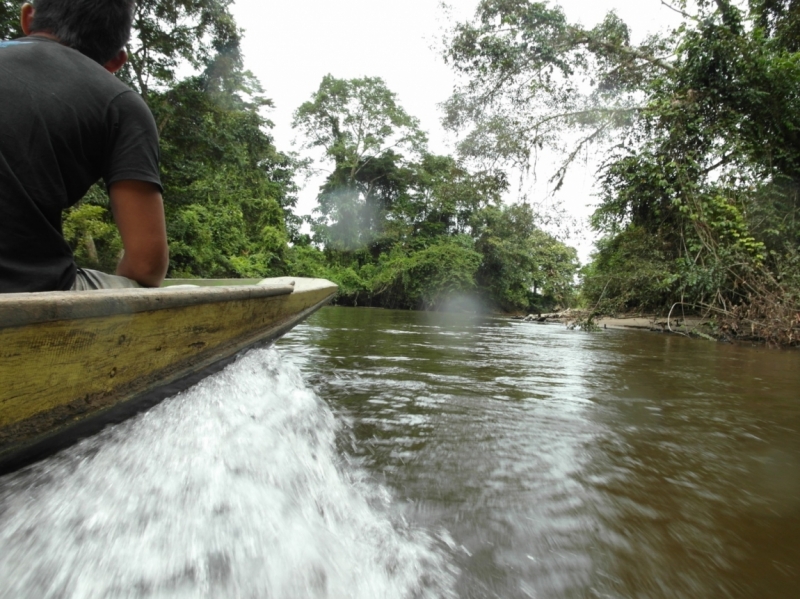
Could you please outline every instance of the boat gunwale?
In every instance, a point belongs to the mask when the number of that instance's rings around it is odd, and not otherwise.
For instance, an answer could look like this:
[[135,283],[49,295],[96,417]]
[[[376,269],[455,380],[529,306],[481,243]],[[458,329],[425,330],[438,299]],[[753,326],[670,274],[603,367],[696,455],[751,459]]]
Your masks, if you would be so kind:
[[[250,348],[269,344],[333,299],[338,286],[324,279],[281,277],[253,285],[173,288],[165,294],[165,289],[137,289],[76,292],[50,292],[35,294],[8,294],[0,299],[0,306],[19,307],[19,296],[36,296],[36,305],[42,305],[42,295],[51,302],[55,296],[60,299],[111,297],[115,306],[122,305],[126,309],[112,313],[104,313],[99,316],[123,315],[133,312],[122,300],[140,297],[150,299],[138,303],[136,312],[158,312],[169,307],[161,299],[172,295],[184,299],[175,307],[180,308],[222,303],[233,300],[246,301],[293,302],[292,296],[308,296],[298,300],[301,304],[312,301],[303,308],[276,319],[267,327],[255,329],[242,336],[237,336],[196,356],[189,361],[184,360],[171,370],[161,370],[159,377],[135,389],[129,386],[117,388],[114,392],[117,399],[98,409],[79,417],[66,419],[47,431],[0,447],[0,476],[38,460],[97,432],[107,425],[117,423],[196,383],[207,375],[220,370]],[[74,311],[72,320],[91,317]],[[39,318],[29,324],[43,324],[49,321]],[[3,326],[0,322],[0,329],[17,330],[15,326]],[[17,302],[1,301],[16,296]],[[30,418],[22,422],[24,426],[34,421]],[[59,318],[50,320],[69,320],[59,313]],[[107,305],[108,301],[92,303]]]
[[177,287],[74,291],[64,291],[0,294],[0,328],[20,327],[40,323],[91,318],[175,308],[189,307],[196,305],[288,295],[296,291],[293,284],[281,282],[270,284],[217,286],[205,287]]

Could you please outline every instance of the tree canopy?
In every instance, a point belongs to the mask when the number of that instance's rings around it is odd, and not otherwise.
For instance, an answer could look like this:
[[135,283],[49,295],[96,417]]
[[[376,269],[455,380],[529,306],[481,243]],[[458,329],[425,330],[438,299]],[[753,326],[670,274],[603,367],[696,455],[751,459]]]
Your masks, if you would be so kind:
[[425,135],[419,128],[417,120],[406,113],[380,78],[365,78],[342,80],[327,74],[311,99],[295,110],[293,126],[305,136],[305,148],[321,148],[328,162],[333,162],[330,176],[318,197],[317,219],[313,223],[316,236],[320,242],[340,249],[355,248],[366,244],[380,234],[383,216],[405,184],[399,164],[402,159],[401,150],[419,154],[425,143]]
[[133,34],[127,48],[128,60],[122,73],[123,77],[147,100],[151,89],[163,90],[175,83],[179,67],[184,64],[196,70],[206,69],[211,63],[225,58],[235,61],[240,68],[240,45],[241,33],[229,11],[232,0],[137,0]]
[[20,11],[22,3],[7,0],[3,0],[0,4],[0,39],[6,40],[21,37],[23,34],[20,25]]
[[[314,244],[324,251],[328,271],[323,273],[320,260],[310,265],[315,275],[324,274],[342,286],[339,302],[390,307],[437,309],[453,306],[454,298],[469,296],[485,306],[516,310],[529,310],[570,301],[577,262],[573,251],[536,227],[533,211],[526,205],[504,206],[501,199],[508,186],[505,174],[491,170],[470,170],[453,157],[429,154],[416,119],[407,114],[383,81],[377,78],[342,80],[326,75],[316,93],[295,112],[294,124],[306,138],[306,147],[321,148],[330,173],[319,192],[316,217],[311,219]],[[308,260],[311,248],[294,252]]]
[[[465,297],[488,308],[531,311],[573,301],[576,253],[537,227],[536,213],[526,204],[505,206],[502,198],[509,184],[504,173],[490,168],[468,168],[461,159],[429,153],[418,120],[404,110],[398,98],[378,76],[347,79],[325,76],[312,96],[295,111],[293,124],[305,140],[304,149],[320,153],[319,165],[329,172],[318,194],[316,211],[307,220],[311,235],[302,232],[302,220],[297,216],[294,178],[301,162],[276,148],[263,111],[271,105],[257,81],[244,67],[240,50],[241,32],[230,14],[231,0],[141,0],[137,5],[132,38],[128,46],[129,61],[119,76],[147,100],[161,136],[161,165],[171,260],[170,277],[259,277],[286,274],[328,277],[340,285],[339,303],[415,309],[452,309]],[[113,271],[122,248],[103,187],[97,184],[78,205],[65,212],[63,231],[80,265]],[[16,35],[17,7],[11,0],[0,0],[0,25],[3,36]]]
[[753,1],[743,7],[726,0],[680,2],[672,6],[684,19],[677,29],[634,45],[628,26],[612,13],[591,30],[569,22],[559,6],[526,0],[482,0],[474,20],[454,27],[445,57],[468,81],[448,100],[446,124],[462,132],[461,155],[477,160],[492,160],[525,167],[542,147],[562,151],[562,165],[553,176],[557,186],[566,176],[569,162],[589,144],[602,159],[598,177],[601,201],[591,223],[603,235],[593,265],[584,271],[584,289],[589,301],[607,311],[632,309],[655,310],[678,304],[704,309],[716,315],[729,335],[751,334],[781,342],[794,342],[800,283],[798,199],[800,64],[797,3],[786,1]]
[[[144,97],[154,115],[161,139],[161,166],[171,259],[169,277],[258,277],[285,274],[289,239],[297,233],[298,222],[292,211],[295,202],[294,159],[277,150],[268,131],[271,124],[261,112],[270,105],[254,77],[244,70],[239,46],[241,33],[229,12],[230,0],[140,0],[137,4],[133,32],[128,48],[129,62],[119,75]],[[109,209],[106,192],[98,184],[80,203],[65,213],[63,229],[80,265],[114,271],[122,247]],[[18,3],[4,0],[0,4],[0,31],[6,36],[18,34]]]

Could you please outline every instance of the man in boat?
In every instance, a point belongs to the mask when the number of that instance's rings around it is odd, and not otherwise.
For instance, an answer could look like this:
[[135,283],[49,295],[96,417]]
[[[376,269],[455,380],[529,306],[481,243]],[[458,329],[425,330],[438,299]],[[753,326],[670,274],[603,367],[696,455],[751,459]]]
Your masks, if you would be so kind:
[[[21,9],[21,25],[26,38],[0,43],[0,293],[131,287],[158,287],[163,280],[169,263],[158,158],[158,134],[154,119],[141,97],[113,75],[128,60],[124,48],[129,40],[136,0],[36,0],[35,8],[27,3]],[[111,208],[125,251],[114,275],[78,268],[62,232],[62,211],[76,203],[102,177],[108,191]]]

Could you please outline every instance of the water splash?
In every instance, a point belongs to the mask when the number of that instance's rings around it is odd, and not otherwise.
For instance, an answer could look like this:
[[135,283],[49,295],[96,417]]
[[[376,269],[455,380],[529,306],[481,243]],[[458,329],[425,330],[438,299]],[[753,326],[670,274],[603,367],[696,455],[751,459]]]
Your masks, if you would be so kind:
[[393,512],[390,495],[334,449],[338,425],[329,408],[305,385],[297,368],[284,363],[275,348],[251,351],[229,367],[135,419],[108,430],[51,459],[25,471],[0,479],[0,598],[198,597],[321,598],[419,598],[452,596],[454,574],[444,555],[425,531],[414,530]]

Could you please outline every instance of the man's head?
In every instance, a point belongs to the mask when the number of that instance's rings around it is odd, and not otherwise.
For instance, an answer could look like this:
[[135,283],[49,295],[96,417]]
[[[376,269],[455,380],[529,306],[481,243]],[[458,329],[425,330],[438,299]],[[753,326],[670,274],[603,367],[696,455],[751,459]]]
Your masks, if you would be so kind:
[[65,45],[77,50],[101,64],[105,65],[117,57],[129,39],[135,8],[135,0],[36,0],[35,7],[25,4],[22,14],[23,29],[28,29],[27,33],[42,33],[49,34]]

